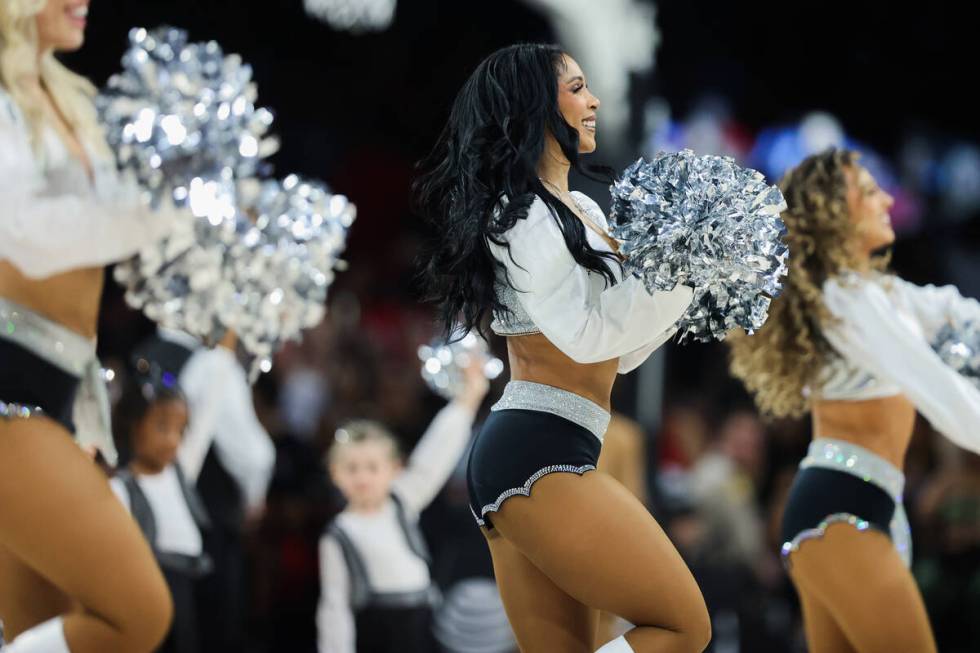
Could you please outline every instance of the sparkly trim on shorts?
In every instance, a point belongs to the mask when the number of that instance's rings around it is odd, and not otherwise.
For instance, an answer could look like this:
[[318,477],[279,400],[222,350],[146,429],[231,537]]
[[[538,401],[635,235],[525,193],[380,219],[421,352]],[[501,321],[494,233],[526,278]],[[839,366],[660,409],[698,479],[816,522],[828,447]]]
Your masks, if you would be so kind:
[[516,496],[530,497],[533,484],[547,475],[554,473],[572,473],[580,475],[595,470],[601,448],[601,441],[609,422],[609,413],[590,400],[559,388],[526,381],[511,381],[475,439],[467,467],[467,481],[470,497],[470,510],[479,526],[494,528],[489,515],[498,511],[507,500]]
[[832,523],[849,523],[861,532],[873,528],[889,536],[906,566],[910,566],[912,549],[910,529],[903,505],[904,475],[891,463],[863,447],[847,441],[827,438],[819,438],[812,441],[791,489],[783,519],[783,540],[782,551],[784,562],[788,562],[788,556],[799,549],[802,542],[822,537]]

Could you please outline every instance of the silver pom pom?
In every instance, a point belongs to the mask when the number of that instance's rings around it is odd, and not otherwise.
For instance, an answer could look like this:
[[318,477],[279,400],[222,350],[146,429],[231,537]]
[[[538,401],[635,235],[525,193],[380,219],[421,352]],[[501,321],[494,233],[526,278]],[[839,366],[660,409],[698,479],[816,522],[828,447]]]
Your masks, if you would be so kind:
[[322,20],[335,29],[349,31],[356,34],[364,32],[376,32],[386,30],[393,21],[397,0],[304,0],[304,6],[308,14]]
[[123,71],[111,77],[106,88],[97,100],[109,144],[115,149],[120,169],[131,171],[150,194],[155,207],[168,196],[180,207],[188,202],[192,180],[228,181],[255,174],[262,159],[278,150],[278,141],[265,135],[272,123],[272,115],[268,110],[255,107],[256,91],[251,69],[238,55],[225,55],[217,42],[188,43],[186,31],[170,27],[161,27],[150,32],[142,28],[130,30],[130,47],[123,57]]
[[730,157],[698,156],[688,149],[677,153],[662,153],[649,163],[641,159],[629,167],[612,186],[611,234],[622,242],[620,253],[626,257],[625,270],[641,278],[649,292],[672,290],[678,282],[695,288],[692,304],[677,325],[680,342],[688,338],[701,341],[722,340],[730,329],[741,328],[751,333],[765,322],[770,301],[781,291],[780,279],[786,272],[787,247],[782,239],[786,229],[778,214],[787,207],[778,187],[768,185],[760,172],[738,166]]
[[973,321],[966,321],[961,324],[952,325],[947,323],[937,333],[933,342],[933,348],[943,361],[950,367],[963,376],[980,389],[980,323]]
[[334,280],[334,270],[343,266],[340,256],[346,245],[347,233],[356,216],[356,209],[344,196],[332,194],[323,183],[290,175],[281,182],[248,180],[239,185],[240,206],[255,221],[244,224],[238,241],[230,252],[229,274],[232,285],[236,288],[235,300],[219,307],[218,318],[221,323],[237,332],[242,343],[256,358],[257,371],[266,371],[271,365],[270,355],[289,340],[298,340],[302,331],[319,323],[323,319],[328,288]]
[[151,33],[141,29],[131,31],[131,47],[124,57],[124,72],[113,77],[100,103],[122,169],[133,172],[156,203],[169,202],[188,207],[196,219],[181,223],[172,234],[115,268],[115,277],[126,289],[126,300],[159,324],[191,333],[209,343],[217,342],[229,328],[236,331],[242,344],[253,356],[252,377],[271,368],[271,355],[281,345],[322,320],[328,285],[332,283],[355,211],[345,197],[331,194],[323,184],[291,176],[280,182],[255,179],[261,159],[275,150],[276,142],[264,135],[273,121],[270,112],[253,107],[256,93],[249,68],[236,55],[224,56],[217,43],[188,44],[184,31],[163,27]]
[[465,377],[464,370],[476,356],[485,359],[484,372],[487,379],[492,380],[498,377],[504,369],[504,363],[499,359],[489,355],[486,340],[473,333],[468,333],[459,338],[454,336],[449,343],[439,340],[419,347],[418,354],[423,364],[421,371],[422,377],[432,391],[449,400],[459,396],[465,385]]

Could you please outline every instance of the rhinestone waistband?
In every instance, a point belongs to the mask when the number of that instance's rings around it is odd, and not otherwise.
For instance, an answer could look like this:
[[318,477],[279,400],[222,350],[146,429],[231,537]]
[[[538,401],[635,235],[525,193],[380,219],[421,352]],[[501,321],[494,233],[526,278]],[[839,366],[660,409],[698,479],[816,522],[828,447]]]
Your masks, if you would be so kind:
[[[16,344],[67,373],[79,378],[80,382],[73,410],[73,419],[76,429],[75,439],[83,448],[92,445],[97,447],[111,466],[117,463],[117,454],[111,434],[109,399],[102,370],[96,354],[96,342],[9,300],[0,297],[0,338]],[[5,417],[28,417],[39,412],[37,407],[4,403]]]
[[96,343],[75,332],[9,300],[0,297],[0,338],[13,342],[73,376],[82,377],[88,368],[96,358]]
[[800,462],[800,468],[819,467],[847,473],[876,485],[888,493],[897,505],[901,505],[905,482],[904,474],[887,460],[868,450],[851,442],[828,438],[817,438],[810,443],[807,456]]
[[601,442],[609,424],[610,414],[599,405],[586,398],[571,392],[551,386],[528,381],[509,381],[500,400],[492,406],[491,411],[514,409],[531,410],[550,413],[568,420],[586,429],[595,435]]

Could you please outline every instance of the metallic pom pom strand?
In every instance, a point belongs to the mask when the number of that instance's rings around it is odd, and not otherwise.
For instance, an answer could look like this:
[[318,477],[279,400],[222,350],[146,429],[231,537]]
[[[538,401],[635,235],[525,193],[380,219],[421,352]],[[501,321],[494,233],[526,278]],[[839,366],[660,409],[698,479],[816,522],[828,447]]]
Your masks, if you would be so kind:
[[950,323],[943,325],[937,333],[932,344],[934,350],[947,365],[960,374],[980,389],[980,322],[971,320],[960,323]]
[[768,185],[760,172],[737,166],[730,157],[698,156],[688,149],[677,153],[659,154],[651,163],[640,159],[625,170],[611,188],[612,204],[610,214],[611,234],[621,242],[620,252],[626,257],[625,270],[641,278],[650,292],[671,290],[679,283],[694,287],[694,297],[688,310],[677,324],[680,341],[690,338],[700,341],[721,340],[733,327],[752,332],[764,323],[771,298],[778,296],[789,250],[783,241],[786,229],[778,215],[786,206],[778,187]]
[[418,355],[422,362],[421,375],[429,389],[449,401],[461,394],[465,387],[465,369],[475,357],[485,359],[483,371],[487,379],[492,380],[498,377],[504,369],[503,361],[490,355],[486,341],[475,333],[468,333],[459,338],[455,337],[448,342],[437,340],[418,348]]

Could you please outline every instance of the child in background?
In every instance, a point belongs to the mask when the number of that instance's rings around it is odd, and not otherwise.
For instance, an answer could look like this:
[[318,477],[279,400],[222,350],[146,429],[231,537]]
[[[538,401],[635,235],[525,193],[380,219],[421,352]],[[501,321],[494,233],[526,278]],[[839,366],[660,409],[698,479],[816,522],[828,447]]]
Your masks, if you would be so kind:
[[110,481],[112,489],[136,520],[152,549],[168,583],[174,601],[174,619],[166,639],[159,651],[170,653],[195,653],[199,652],[194,595],[196,581],[210,570],[211,562],[204,552],[202,531],[209,527],[209,518],[193,486],[187,483],[175,458],[188,422],[188,405],[172,374],[160,372],[157,365],[141,357],[137,362],[137,370],[128,381],[116,408],[113,425],[120,450],[128,464]]
[[470,440],[474,418],[489,388],[481,358],[466,367],[464,391],[438,413],[404,465],[400,464],[396,440],[382,424],[366,420],[351,421],[338,429],[326,461],[333,481],[349,503],[329,526],[320,542],[321,596],[317,617],[319,653],[425,653],[433,650],[431,631],[432,605],[437,593],[429,574],[427,549],[418,526],[419,515],[443,487]]

